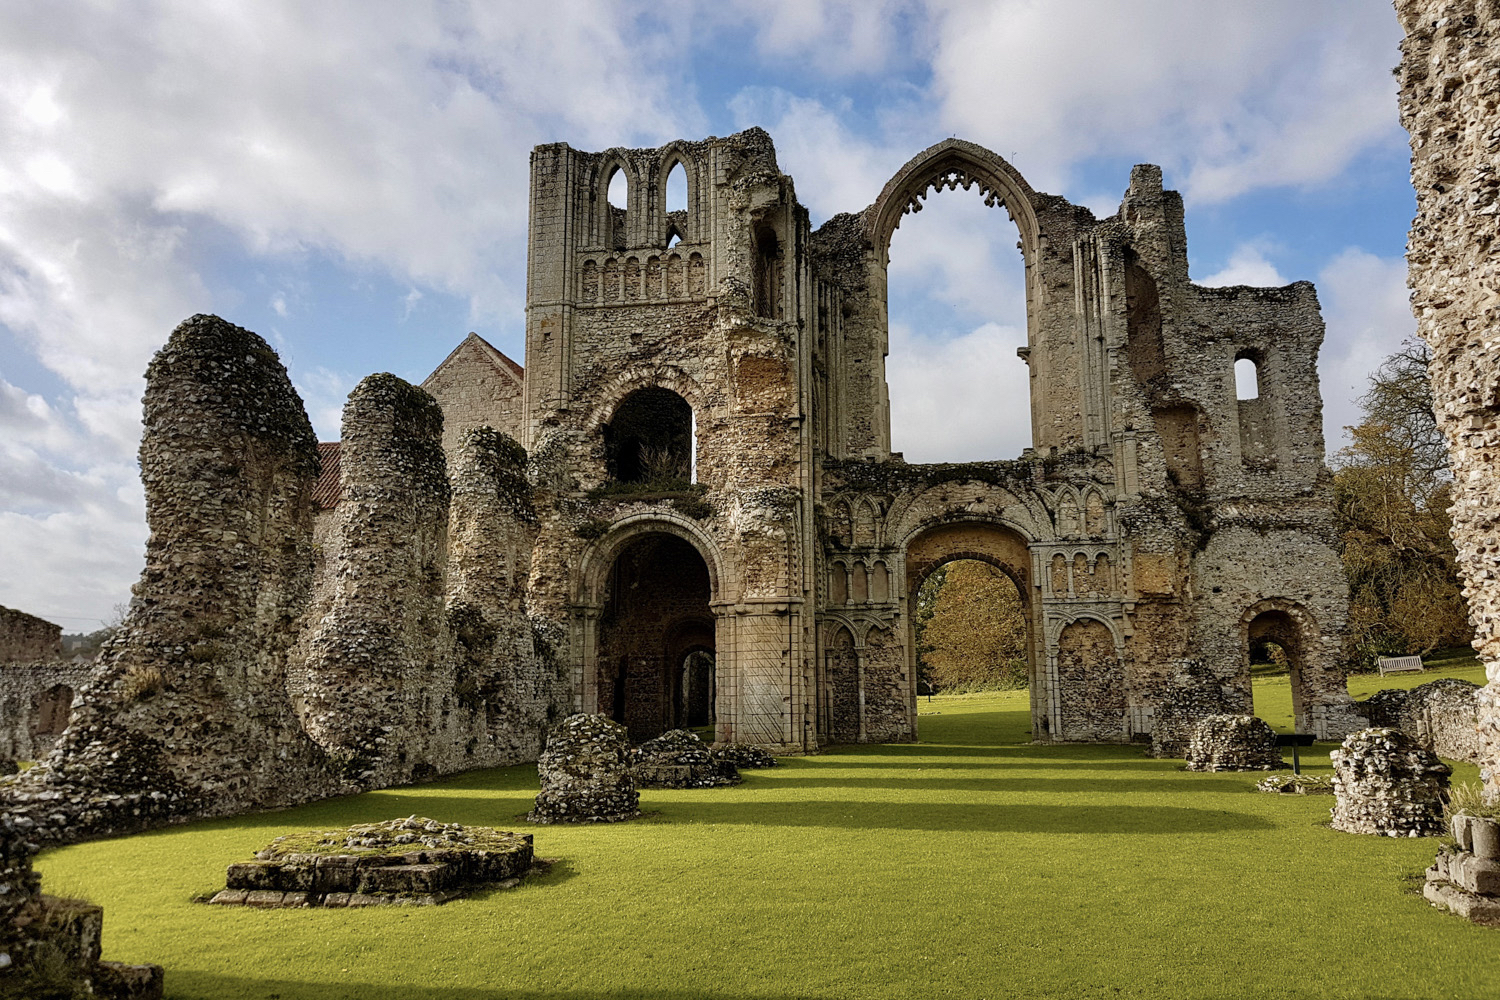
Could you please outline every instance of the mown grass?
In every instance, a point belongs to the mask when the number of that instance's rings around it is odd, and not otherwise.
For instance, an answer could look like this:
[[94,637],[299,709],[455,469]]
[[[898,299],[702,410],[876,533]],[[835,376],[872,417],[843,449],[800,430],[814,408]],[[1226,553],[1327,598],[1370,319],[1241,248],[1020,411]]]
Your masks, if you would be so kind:
[[[533,829],[539,854],[563,859],[546,878],[438,908],[346,911],[262,911],[206,907],[189,899],[222,886],[224,869],[283,832],[411,815],[517,829],[537,786],[530,766],[479,772],[442,782],[48,852],[39,861],[49,892],[85,896],[106,906],[105,957],[165,964],[169,997],[303,1000],[528,1000],[601,997],[730,998],[1473,997],[1500,996],[1499,934],[1432,910],[1415,891],[1437,843],[1344,835],[1327,828],[1329,799],[1257,794],[1253,775],[1188,773],[1133,746],[1029,746],[1026,692],[923,700],[920,745],[843,748],[748,775],[737,789],[642,792],[646,820],[602,827]],[[1303,755],[1307,771],[1328,773],[1327,743]]]

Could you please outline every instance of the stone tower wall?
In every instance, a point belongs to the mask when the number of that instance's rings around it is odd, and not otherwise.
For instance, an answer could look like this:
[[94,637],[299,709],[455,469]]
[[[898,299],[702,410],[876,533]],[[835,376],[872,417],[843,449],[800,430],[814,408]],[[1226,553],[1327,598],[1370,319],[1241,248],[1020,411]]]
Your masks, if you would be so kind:
[[38,818],[42,840],[73,839],[136,829],[193,816],[231,815],[314,799],[334,790],[320,751],[303,732],[286,697],[286,659],[312,585],[312,489],[320,467],[311,426],[276,354],[256,335],[211,316],[198,315],[181,324],[148,367],[141,463],[150,532],[143,573],[122,630],[105,647],[92,680],[78,692],[70,725],[49,757],[4,790],[9,809]]
[[1496,172],[1500,143],[1495,106],[1500,97],[1500,5],[1490,0],[1397,0],[1395,6],[1406,36],[1402,46],[1400,108],[1402,121],[1411,136],[1412,182],[1417,194],[1417,211],[1408,242],[1409,281],[1419,333],[1432,348],[1431,377],[1438,424],[1447,438],[1454,474],[1453,537],[1475,634],[1474,645],[1485,664],[1489,683],[1479,692],[1480,764],[1489,798],[1500,798],[1500,213],[1500,172]]

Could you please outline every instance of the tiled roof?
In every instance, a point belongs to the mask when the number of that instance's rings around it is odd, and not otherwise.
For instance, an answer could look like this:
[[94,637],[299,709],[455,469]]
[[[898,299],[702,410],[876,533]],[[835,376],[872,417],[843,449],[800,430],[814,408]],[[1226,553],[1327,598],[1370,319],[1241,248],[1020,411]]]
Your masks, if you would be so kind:
[[320,510],[328,510],[334,508],[341,498],[342,493],[340,468],[341,442],[320,442],[318,446],[321,463],[321,473],[314,490],[314,500]]

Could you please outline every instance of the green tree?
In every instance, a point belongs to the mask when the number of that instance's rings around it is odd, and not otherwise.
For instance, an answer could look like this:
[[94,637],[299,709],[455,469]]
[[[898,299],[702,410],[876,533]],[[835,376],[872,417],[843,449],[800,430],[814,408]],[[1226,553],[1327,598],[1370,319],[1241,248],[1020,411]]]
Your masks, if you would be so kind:
[[960,559],[945,566],[926,581],[917,598],[919,672],[925,664],[932,682],[940,689],[984,689],[1025,687],[1027,682],[1026,621],[1016,586],[1009,578],[984,562]]
[[1455,569],[1455,554],[1450,535],[1451,476],[1446,444],[1435,422],[1428,371],[1429,351],[1424,343],[1407,342],[1372,374],[1370,391],[1361,399],[1362,423],[1349,429],[1352,443],[1335,455],[1335,493],[1342,558],[1352,597],[1348,654],[1351,664],[1368,667],[1379,654],[1424,654],[1441,647],[1466,644],[1473,636]]

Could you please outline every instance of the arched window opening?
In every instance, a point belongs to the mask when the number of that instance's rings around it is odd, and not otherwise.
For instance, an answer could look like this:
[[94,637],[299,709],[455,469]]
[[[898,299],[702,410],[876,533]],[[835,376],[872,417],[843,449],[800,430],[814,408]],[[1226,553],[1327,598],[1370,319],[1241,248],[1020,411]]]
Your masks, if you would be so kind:
[[709,723],[718,716],[714,702],[717,692],[713,668],[715,629],[711,607],[711,580],[706,562],[691,542],[672,534],[652,533],[637,538],[623,548],[611,568],[600,621],[596,709],[627,725],[631,742],[640,743],[670,729]]
[[604,234],[610,247],[622,250],[626,245],[626,224],[629,200],[629,180],[624,170],[617,166],[612,170],[607,187],[607,223]]
[[666,209],[667,213],[684,212],[688,209],[688,188],[686,171],[682,163],[678,161],[668,174],[665,191]]
[[683,241],[680,234],[673,226],[669,231],[667,246],[668,250],[677,246]]
[[628,209],[628,179],[624,171],[620,167],[615,167],[610,176],[607,189],[607,203],[612,207],[623,210]]
[[1236,360],[1234,367],[1237,400],[1243,401],[1258,399],[1260,395],[1259,376],[1258,366],[1255,360],[1249,357],[1241,357]]
[[1000,207],[986,206],[977,187],[929,192],[921,212],[904,215],[890,242],[888,276],[889,351],[884,370],[888,389],[891,448],[911,462],[949,462],[1014,458],[1033,444],[1030,369],[1018,354],[1028,346],[1024,259],[1018,248],[1018,230]]
[[756,252],[754,282],[754,308],[757,316],[772,319],[781,319],[781,251],[779,241],[774,231],[769,226],[761,226],[756,229]]
[[654,489],[673,489],[694,481],[695,420],[691,405],[677,393],[665,388],[653,387],[632,392],[622,401],[604,432],[606,472],[613,481],[624,483],[638,483]]

